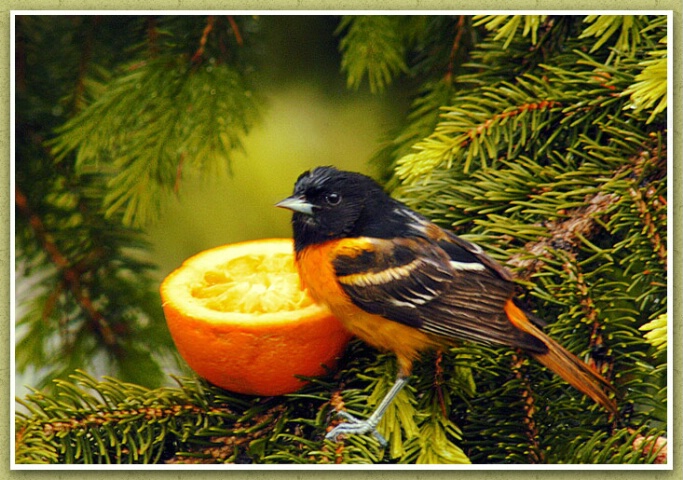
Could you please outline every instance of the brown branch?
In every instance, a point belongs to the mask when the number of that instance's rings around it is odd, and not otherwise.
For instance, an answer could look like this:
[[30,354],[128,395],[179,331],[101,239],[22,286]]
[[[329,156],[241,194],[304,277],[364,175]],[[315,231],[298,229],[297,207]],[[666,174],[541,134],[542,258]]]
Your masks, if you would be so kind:
[[[537,241],[527,242],[524,247],[524,252],[511,256],[507,263],[518,270],[517,277],[522,280],[529,280],[533,274],[539,272],[545,263],[542,258],[550,258],[552,250],[563,250],[567,252],[575,252],[584,239],[590,239],[601,228],[598,219],[608,214],[612,207],[620,201],[621,197],[612,193],[599,192],[585,198],[585,206],[568,211],[559,211],[566,218],[561,221],[551,221],[546,223],[550,236]],[[655,195],[656,189],[652,188],[652,184],[662,179],[666,174],[666,152],[661,150],[656,146],[650,149],[644,149],[637,155],[631,158],[629,163],[615,171],[612,178],[621,178],[626,170],[631,170],[634,178],[628,191],[629,195],[637,207],[655,252],[665,266],[667,257],[666,244],[658,233],[655,219],[659,219],[660,209],[666,211],[666,199],[658,197],[652,198],[652,209],[645,200]],[[646,171],[652,172],[645,182],[643,186],[639,186]]]
[[[652,135],[650,141],[655,145],[650,149],[644,149],[630,162],[633,166],[634,177],[628,192],[637,209],[644,226],[646,234],[652,245],[654,251],[660,260],[666,271],[667,267],[667,258],[666,241],[662,239],[657,227],[657,220],[661,221],[665,226],[666,222],[667,200],[657,194],[656,184],[665,178],[667,172],[666,165],[667,158],[666,143],[660,146],[656,135]],[[627,167],[618,170],[622,172]]]
[[467,132],[462,134],[463,140],[460,146],[464,148],[477,137],[484,136],[492,126],[500,121],[510,117],[518,116],[527,111],[546,110],[561,106],[559,102],[548,100],[541,100],[543,101],[529,103],[520,105],[516,108],[503,112],[494,114],[488,119],[486,121],[475,127],[470,128]]
[[[169,464],[204,464],[225,463],[241,451],[246,449],[250,443],[269,434],[271,430],[267,427],[259,429],[259,425],[275,426],[285,414],[285,406],[280,404],[244,422],[236,422],[230,427],[231,435],[227,436],[214,436],[209,439],[212,445],[206,446],[200,446],[189,451],[195,456],[177,455],[163,462]],[[188,406],[195,410],[202,410],[195,406]],[[230,413],[230,409],[226,407],[227,412]],[[202,411],[196,413],[204,413]]]
[[[601,326],[597,309],[590,295],[582,273],[580,272],[575,253],[578,249],[582,238],[591,238],[599,228],[596,218],[606,214],[615,203],[619,201],[619,197],[614,194],[601,192],[587,199],[587,205],[569,212],[569,217],[561,222],[550,222],[549,227],[551,235],[536,242],[528,242],[525,246],[525,254],[515,254],[508,263],[512,266],[519,268],[517,277],[524,280],[529,280],[533,274],[541,270],[545,263],[543,258],[550,258],[554,252],[561,252],[566,259],[563,265],[563,269],[576,283],[581,307],[591,326],[591,333],[589,341],[590,350],[596,350],[605,345],[601,332]],[[591,357],[590,365],[607,376],[614,367],[610,361],[605,364],[598,365],[595,358]]]
[[449,83],[452,79],[454,74],[455,64],[455,59],[460,46],[461,41],[463,32],[465,30],[464,25],[466,16],[460,14],[456,27],[457,31],[450,51],[448,64],[447,68],[446,79]]
[[181,152],[176,171],[176,174],[173,189],[174,194],[178,195],[182,178],[183,167],[185,158],[185,152]]
[[239,46],[243,46],[244,43],[238,26],[233,16],[227,16],[227,18],[229,22],[233,32],[236,41]]
[[600,192],[586,199],[586,205],[566,213],[569,217],[562,221],[550,221],[547,225],[550,235],[537,241],[527,242],[524,247],[524,253],[512,255],[506,264],[518,269],[517,277],[524,281],[528,280],[544,266],[543,258],[549,258],[553,250],[571,251],[577,249],[581,242],[581,238],[591,238],[599,226],[595,218],[607,213],[611,207],[619,201],[619,197],[614,194]]
[[[169,407],[157,407],[159,406],[122,409],[108,412],[100,411],[86,415],[81,418],[72,417],[67,420],[47,421],[42,426],[43,434],[50,435],[81,429],[96,428],[100,426],[114,424],[124,422],[128,422],[131,417],[141,417],[148,421],[159,419],[176,417],[184,415],[197,415],[206,413],[205,408],[192,405],[176,405]],[[229,414],[233,412],[224,408],[216,407],[212,407],[211,411],[218,411],[222,412],[227,410]]]
[[[567,259],[563,264],[562,268],[569,278],[574,282],[582,311],[584,316],[589,322],[591,327],[591,331],[588,345],[591,351],[596,352],[605,347],[605,342],[601,330],[601,326],[598,309],[590,294],[588,285],[577,261],[574,252],[563,252]],[[607,378],[610,378],[614,367],[613,363],[605,359],[592,354],[587,363],[596,371],[600,373]]]
[[194,54],[191,59],[191,63],[196,63],[200,61],[205,51],[205,47],[208,39],[208,36],[213,29],[215,22],[215,17],[210,14],[207,18],[207,23],[203,31],[202,36],[200,40],[200,46]]
[[524,400],[524,433],[528,440],[530,448],[527,453],[527,457],[530,463],[544,463],[544,458],[543,451],[537,440],[539,434],[534,417],[536,411],[536,407],[534,397],[532,393],[533,390],[525,374],[525,364],[528,357],[524,355],[513,354],[511,368],[516,378],[522,386],[521,396]]
[[448,415],[443,394],[443,373],[444,373],[442,364],[443,356],[443,352],[440,348],[436,353],[435,367],[434,380],[433,385],[437,394],[437,398],[440,408],[443,417],[447,419]]
[[150,56],[153,58],[158,56],[159,52],[159,31],[157,25],[156,19],[153,15],[147,18],[147,36]]
[[652,245],[653,249],[659,258],[664,267],[665,271],[667,268],[667,254],[666,245],[659,234],[655,223],[653,219],[653,215],[648,204],[645,199],[641,190],[631,187],[629,193],[638,210],[641,219],[646,229],[646,234]]
[[[614,206],[623,198],[613,193],[600,192],[585,198],[585,206],[568,211],[558,212],[566,216],[563,221],[551,221],[547,223],[550,236],[525,244],[523,253],[513,255],[507,263],[517,269],[517,278],[527,281],[545,265],[544,258],[551,258],[554,252],[561,252],[565,259],[562,268],[575,283],[582,311],[591,326],[589,345],[592,350],[596,351],[606,345],[601,332],[598,309],[589,293],[589,288],[577,262],[577,252],[583,240],[591,238],[602,228],[599,219],[607,215]],[[666,171],[666,155],[655,146],[652,150],[644,149],[637,155],[631,158],[628,164],[614,172],[613,178],[621,178],[626,170],[630,170],[633,178],[627,192],[638,211],[646,232],[655,252],[666,269],[667,256],[666,245],[657,231],[657,225],[654,219],[658,218],[659,210],[666,209],[666,200],[654,195],[658,192],[651,184],[660,180]],[[602,363],[596,356],[592,356],[590,362],[596,370],[609,377],[614,366],[611,362]],[[651,174],[642,187],[641,183],[646,171]],[[648,197],[652,197],[652,209],[648,201]]]
[[68,286],[69,290],[80,307],[90,318],[95,329],[101,336],[105,343],[110,346],[116,346],[118,342],[112,328],[107,320],[95,307],[86,290],[80,282],[82,272],[78,265],[74,266],[60,250],[45,227],[41,219],[31,208],[28,204],[28,200],[17,184],[15,188],[15,204],[20,213],[26,217],[30,226],[43,249],[47,253],[50,260],[57,268],[60,273],[64,283]]
[[78,74],[77,74],[73,97],[71,103],[71,113],[74,115],[84,108],[84,98],[86,79],[88,69],[92,55],[92,50],[95,36],[95,32],[100,22],[100,16],[93,16],[92,22],[88,29],[84,40],[78,67]]

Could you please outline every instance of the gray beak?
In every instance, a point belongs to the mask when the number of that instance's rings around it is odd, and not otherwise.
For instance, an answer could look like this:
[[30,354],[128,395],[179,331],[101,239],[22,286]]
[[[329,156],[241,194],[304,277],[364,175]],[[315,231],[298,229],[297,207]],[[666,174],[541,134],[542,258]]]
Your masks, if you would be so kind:
[[284,208],[296,212],[302,213],[308,215],[313,215],[313,205],[307,202],[303,196],[293,196],[285,199],[275,204],[276,207]]

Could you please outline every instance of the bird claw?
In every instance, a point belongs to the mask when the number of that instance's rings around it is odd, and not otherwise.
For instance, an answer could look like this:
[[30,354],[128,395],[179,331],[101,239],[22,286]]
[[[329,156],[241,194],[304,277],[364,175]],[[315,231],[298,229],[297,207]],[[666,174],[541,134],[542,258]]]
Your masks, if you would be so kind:
[[348,421],[338,425],[328,433],[325,438],[329,440],[335,440],[339,435],[360,434],[372,433],[383,448],[387,446],[387,442],[381,434],[375,429],[394,398],[407,383],[409,378],[404,375],[399,375],[396,381],[375,410],[367,420],[360,420],[345,411],[336,412]]
[[386,446],[387,442],[381,434],[376,429],[376,423],[368,420],[361,420],[344,411],[339,411],[336,415],[343,417],[347,422],[338,425],[326,434],[325,438],[329,440],[335,440],[339,435],[360,434],[372,433],[373,435],[379,442],[382,447]]

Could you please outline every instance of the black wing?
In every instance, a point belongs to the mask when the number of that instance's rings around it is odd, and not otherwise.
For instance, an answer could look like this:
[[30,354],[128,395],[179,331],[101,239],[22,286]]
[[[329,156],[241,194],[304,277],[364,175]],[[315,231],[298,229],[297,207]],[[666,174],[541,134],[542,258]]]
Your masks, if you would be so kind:
[[366,311],[413,327],[448,340],[455,338],[520,347],[534,351],[545,351],[545,345],[534,337],[517,329],[508,319],[503,308],[513,295],[514,286],[507,271],[483,253],[479,247],[438,229],[442,234],[438,240],[419,237],[388,239],[369,238],[372,248],[356,256],[338,256],[334,264],[339,283],[355,304]]

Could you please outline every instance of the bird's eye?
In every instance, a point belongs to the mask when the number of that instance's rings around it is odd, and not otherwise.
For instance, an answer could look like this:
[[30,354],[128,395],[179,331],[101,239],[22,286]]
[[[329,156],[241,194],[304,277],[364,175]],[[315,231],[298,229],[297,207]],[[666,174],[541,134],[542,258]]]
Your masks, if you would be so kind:
[[339,204],[341,200],[341,196],[339,193],[333,192],[325,195],[325,199],[328,204],[334,206]]

